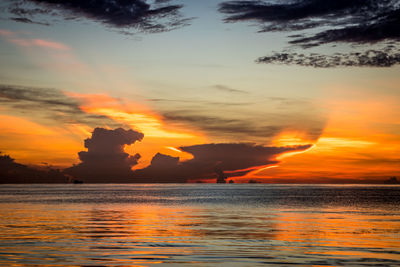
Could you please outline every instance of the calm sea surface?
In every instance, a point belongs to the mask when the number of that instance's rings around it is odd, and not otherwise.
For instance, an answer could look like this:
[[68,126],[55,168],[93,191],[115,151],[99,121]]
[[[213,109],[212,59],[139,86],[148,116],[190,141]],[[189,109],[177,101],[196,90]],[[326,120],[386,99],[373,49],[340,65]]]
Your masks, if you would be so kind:
[[135,185],[108,184],[96,185],[84,184],[80,185],[67,184],[63,185],[0,185],[0,266],[150,266],[178,265],[189,266],[258,266],[262,265],[339,266],[400,266],[400,186],[340,186],[235,184]]

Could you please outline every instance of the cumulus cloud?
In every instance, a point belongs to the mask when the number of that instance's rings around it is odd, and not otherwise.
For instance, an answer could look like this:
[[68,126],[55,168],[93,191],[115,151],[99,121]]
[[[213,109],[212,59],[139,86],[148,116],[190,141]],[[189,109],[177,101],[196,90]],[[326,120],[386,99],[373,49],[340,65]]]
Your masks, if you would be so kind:
[[241,176],[259,167],[278,163],[277,156],[283,153],[307,150],[311,145],[294,146],[286,147],[271,147],[245,143],[220,143],[218,144],[204,144],[191,146],[179,147],[182,151],[187,152],[193,155],[193,159],[183,162],[179,162],[179,158],[166,155],[158,154],[154,157],[150,165],[146,168],[134,171],[134,176],[136,181],[145,182],[163,182],[176,183],[185,182],[191,179],[209,179],[221,175],[229,177]]
[[[44,17],[63,18],[67,20],[76,20],[85,19],[101,23],[111,28],[118,29],[126,33],[130,30],[136,30],[142,32],[161,32],[166,31],[187,25],[190,19],[184,18],[180,12],[182,5],[172,4],[170,0],[159,1],[137,0],[130,1],[122,0],[116,0],[112,1],[104,0],[83,1],[69,0],[56,1],[52,0],[8,0],[8,12],[13,15],[12,20],[26,23],[49,24],[49,21],[38,21],[39,18],[43,19]],[[36,18],[35,22],[32,18]]]
[[65,170],[66,173],[86,182],[119,182],[124,183],[128,182],[139,183],[183,183],[195,179],[209,179],[217,176],[222,177],[230,177],[241,176],[260,167],[278,163],[277,156],[287,152],[302,151],[308,149],[311,145],[280,147],[265,146],[248,143],[232,143],[204,144],[180,147],[182,151],[192,154],[194,158],[180,163],[179,157],[174,157],[158,153],[153,158],[149,166],[132,172],[132,167],[137,164],[140,154],[130,155],[124,151],[124,146],[133,144],[144,137],[142,133],[131,130],[125,130],[121,128],[110,130],[102,128],[95,128],[91,137],[85,140],[85,146],[87,150],[78,153],[81,163]]
[[125,130],[121,128],[118,128],[114,130],[109,130],[102,128],[95,128],[91,137],[85,140],[84,144],[88,151],[82,151],[78,153],[81,163],[65,170],[65,172],[85,181],[86,182],[127,182],[132,174],[131,168],[136,165],[140,155],[138,154],[130,155],[124,151],[124,146],[133,144],[137,141],[141,141],[144,135],[142,133],[132,130]]
[[[0,178],[0,183],[15,181],[20,182],[66,182],[72,179],[82,180],[87,183],[184,183],[190,180],[199,180],[216,178],[222,182],[224,178],[241,176],[259,168],[279,163],[277,157],[283,153],[299,151],[303,151],[311,147],[310,145],[287,146],[283,147],[265,146],[248,143],[231,143],[203,144],[179,147],[182,151],[192,154],[194,158],[181,162],[179,158],[157,153],[153,158],[149,166],[132,172],[132,167],[136,165],[141,156],[137,153],[132,156],[124,151],[125,145],[131,145],[143,139],[144,135],[137,131],[120,128],[110,130],[103,128],[94,128],[91,137],[84,140],[84,145],[87,150],[78,153],[81,162],[66,169],[62,173],[58,170],[50,169],[45,172],[32,170],[23,165],[14,163],[10,157],[0,155]],[[29,180],[23,175],[32,174]]]
[[[384,0],[380,1],[370,0],[300,0],[288,1],[277,2],[265,1],[229,1],[221,3],[219,11],[227,15],[224,21],[229,22],[250,21],[258,23],[262,32],[290,32],[290,44],[303,48],[307,48],[336,43],[363,44],[381,44],[389,42],[396,42],[400,40],[400,0]],[[372,56],[368,63],[364,63],[365,54],[360,56],[356,55],[358,51],[330,56],[319,55],[301,56],[296,52],[290,53],[279,53],[259,59],[258,62],[265,63],[281,62],[300,65],[318,67],[343,66],[369,66],[388,67],[399,63],[398,58],[381,50],[375,51],[378,56]],[[351,61],[343,62],[347,56],[353,57]],[[390,58],[383,63],[380,59],[384,56]],[[286,60],[286,56],[294,59]],[[338,60],[343,63],[333,63]],[[328,61],[327,65],[322,61]]]
[[35,120],[48,121],[52,123],[55,121],[67,124],[82,124],[94,127],[97,125],[106,125],[110,127],[118,127],[122,125],[105,116],[93,114],[89,114],[80,109],[80,102],[64,94],[62,91],[55,89],[9,85],[0,84],[0,102],[3,107],[7,107],[7,113],[16,113],[29,116],[35,114]]

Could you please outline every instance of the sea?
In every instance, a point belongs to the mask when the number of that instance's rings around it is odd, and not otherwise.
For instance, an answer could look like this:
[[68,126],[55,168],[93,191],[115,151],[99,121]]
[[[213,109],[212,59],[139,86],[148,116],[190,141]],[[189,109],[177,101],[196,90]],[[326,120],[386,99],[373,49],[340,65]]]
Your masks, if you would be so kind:
[[278,185],[256,184],[25,184],[21,185],[0,185],[0,266],[269,266],[400,266],[400,185]]

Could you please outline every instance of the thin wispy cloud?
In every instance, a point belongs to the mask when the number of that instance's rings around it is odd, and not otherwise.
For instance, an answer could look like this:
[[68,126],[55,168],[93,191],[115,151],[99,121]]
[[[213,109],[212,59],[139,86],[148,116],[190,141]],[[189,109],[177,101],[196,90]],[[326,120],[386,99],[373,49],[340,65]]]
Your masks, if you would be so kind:
[[81,124],[93,127],[100,125],[106,125],[110,127],[117,127],[123,125],[103,115],[91,114],[84,111],[80,108],[81,103],[77,100],[64,94],[61,90],[55,89],[32,87],[9,85],[0,84],[0,104],[7,109],[9,113],[23,114],[31,116],[35,115],[35,119],[43,122],[52,124],[56,123],[73,124]]
[[[157,101],[158,109],[165,121],[172,125],[189,128],[203,132],[216,140],[222,139],[237,142],[244,140],[250,140],[254,142],[266,144],[276,136],[285,131],[298,132],[302,132],[306,136],[307,140],[313,141],[317,140],[324,130],[326,122],[326,118],[324,112],[317,108],[312,101],[308,100],[292,98],[263,98],[254,96],[243,102],[234,102],[228,101],[219,103],[214,101],[194,102],[179,101],[171,102]],[[243,93],[237,93],[239,96]]]
[[33,47],[47,49],[58,51],[68,51],[72,49],[67,45],[59,42],[49,40],[34,38],[28,38],[26,35],[2,29],[0,29],[0,36],[10,43],[23,47],[28,47],[26,48]]
[[233,88],[224,85],[218,84],[219,85],[215,85],[212,87],[220,91],[230,93],[249,94],[248,93],[247,91],[246,93],[246,91]]

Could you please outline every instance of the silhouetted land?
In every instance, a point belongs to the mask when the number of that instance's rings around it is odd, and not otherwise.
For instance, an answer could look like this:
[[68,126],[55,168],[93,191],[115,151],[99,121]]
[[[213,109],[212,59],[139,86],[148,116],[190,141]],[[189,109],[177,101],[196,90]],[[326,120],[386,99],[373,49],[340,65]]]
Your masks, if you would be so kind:
[[43,170],[36,168],[17,163],[8,155],[0,155],[0,183],[67,183],[70,179],[63,171],[49,167]]
[[[149,176],[137,177],[141,170],[136,171],[133,175],[128,175],[124,177],[118,177],[118,174],[109,173],[110,179],[105,181],[101,179],[96,180],[93,176],[87,181],[85,176],[72,175],[67,171],[71,168],[63,169],[59,169],[49,166],[45,167],[33,166],[29,166],[15,162],[13,158],[8,155],[0,155],[0,184],[25,183],[73,183],[77,184],[86,183],[186,183],[185,179],[175,180],[177,179],[172,179],[168,176],[164,177],[160,174],[159,179],[149,178],[154,176]],[[320,182],[310,181],[286,180],[278,179],[268,182],[271,183],[301,183],[305,184],[309,183],[344,184],[400,184],[400,181],[395,177],[391,177],[386,180],[353,180],[339,181],[331,179],[326,179]],[[214,176],[216,179],[216,183],[227,183],[228,178],[222,170],[217,168],[215,171]],[[263,182],[259,180],[251,179],[246,182],[255,185]],[[200,178],[196,183],[204,183]],[[234,180],[229,179],[228,183],[234,183]],[[157,165],[158,164],[153,164],[152,168]],[[147,172],[143,172],[143,174],[147,174]],[[116,176],[115,180],[112,179]],[[212,176],[208,178],[213,178]]]

